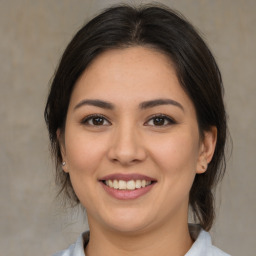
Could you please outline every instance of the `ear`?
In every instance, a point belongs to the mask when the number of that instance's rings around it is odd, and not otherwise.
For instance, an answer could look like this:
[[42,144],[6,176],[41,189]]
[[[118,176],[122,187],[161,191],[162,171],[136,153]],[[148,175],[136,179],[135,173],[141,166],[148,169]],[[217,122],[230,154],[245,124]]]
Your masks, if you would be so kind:
[[66,152],[65,147],[65,143],[63,134],[62,134],[60,129],[57,129],[57,133],[56,131],[58,141],[60,148],[62,159],[62,168],[64,172],[68,172],[67,165]]
[[214,125],[209,131],[204,131],[204,135],[203,138],[200,143],[199,156],[197,164],[197,168],[196,173],[200,174],[205,172],[207,169],[207,167],[211,160],[213,156],[215,150],[217,138],[217,129]]

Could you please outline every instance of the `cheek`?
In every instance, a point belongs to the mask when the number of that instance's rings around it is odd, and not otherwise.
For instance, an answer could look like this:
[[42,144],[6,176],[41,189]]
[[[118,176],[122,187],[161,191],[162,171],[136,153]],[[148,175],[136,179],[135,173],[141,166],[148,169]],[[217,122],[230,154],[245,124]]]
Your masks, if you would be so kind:
[[[66,141],[66,155],[68,164],[71,172],[76,172],[82,175],[88,175],[93,173],[97,167],[98,164],[104,156],[104,150],[105,152],[104,146],[105,144],[102,140],[99,144],[93,136],[87,136],[83,133],[68,133],[67,130],[67,135],[65,139]],[[72,134],[70,137],[69,134]]]
[[102,143],[98,141],[92,136],[85,136],[85,133],[73,132],[67,130],[65,139],[66,145],[66,154],[69,172],[72,185],[73,188],[82,205],[86,208],[90,207],[92,200],[97,200],[97,190],[95,190],[95,184],[97,184],[98,172],[101,163],[104,156],[104,148]]
[[196,173],[196,166],[198,154],[198,145],[196,140],[188,133],[181,136],[175,136],[166,140],[162,141],[161,145],[157,144],[155,148],[154,160],[156,164],[160,169],[159,171],[161,182],[162,180],[163,193],[161,198],[163,205],[173,205],[178,207],[180,205],[187,206],[189,198],[189,193],[191,189]]
[[158,165],[164,171],[168,174],[175,175],[175,174],[180,175],[184,172],[185,173],[195,173],[196,165],[198,157],[198,143],[197,136],[192,133],[188,132],[183,133],[176,133],[169,136],[166,136],[159,140],[159,138],[153,142],[151,147],[152,157]]

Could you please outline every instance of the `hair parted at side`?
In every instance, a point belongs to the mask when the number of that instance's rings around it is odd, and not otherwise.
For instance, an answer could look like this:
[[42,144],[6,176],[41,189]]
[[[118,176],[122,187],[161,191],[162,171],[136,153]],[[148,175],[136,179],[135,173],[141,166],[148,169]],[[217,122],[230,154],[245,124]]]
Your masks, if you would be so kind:
[[170,58],[174,65],[180,84],[195,106],[200,134],[203,136],[203,131],[207,131],[214,125],[217,129],[217,142],[215,152],[206,172],[202,174],[197,174],[191,189],[189,201],[194,216],[205,230],[210,230],[214,219],[214,203],[213,190],[225,171],[225,157],[224,152],[227,128],[226,123],[226,114],[223,101],[223,89],[221,75],[215,60],[208,47],[190,23],[181,15],[165,6],[159,5],[143,5],[136,7],[125,5],[114,6],[104,11],[91,20],[78,31],[65,50],[55,74],[52,82],[44,114],[50,137],[52,152],[56,162],[56,181],[64,195],[72,202],[79,203],[71,184],[69,174],[62,171],[61,165],[62,159],[57,134],[57,130],[64,132],[66,117],[70,99],[75,83],[91,62],[99,55],[108,49],[123,48],[134,46],[142,46],[156,49],[163,53]]

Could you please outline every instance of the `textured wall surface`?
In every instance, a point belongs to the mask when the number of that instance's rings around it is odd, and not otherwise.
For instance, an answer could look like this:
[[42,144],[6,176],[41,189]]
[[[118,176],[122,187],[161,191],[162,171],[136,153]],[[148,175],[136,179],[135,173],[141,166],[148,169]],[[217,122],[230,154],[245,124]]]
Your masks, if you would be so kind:
[[[0,200],[1,205],[0,218],[0,241],[1,255],[19,256],[49,255],[65,247],[74,241],[80,232],[88,227],[81,213],[71,213],[58,207],[55,197],[53,169],[48,150],[48,139],[43,118],[43,111],[48,89],[48,83],[53,74],[63,49],[78,28],[101,9],[118,1],[90,0],[0,0],[0,7],[0,105]],[[255,102],[256,90],[255,78],[256,54],[256,1],[252,0],[193,0],[167,0],[162,2],[182,12],[203,34],[214,53],[221,69],[226,90],[226,103],[229,115],[230,132],[233,138],[233,153],[228,162],[227,174],[218,192],[217,198],[219,203],[217,213],[217,220],[213,231],[214,243],[234,256],[242,255],[254,256],[256,249],[255,236],[256,196],[256,174],[255,167],[256,131]],[[132,1],[136,3],[149,1]]]

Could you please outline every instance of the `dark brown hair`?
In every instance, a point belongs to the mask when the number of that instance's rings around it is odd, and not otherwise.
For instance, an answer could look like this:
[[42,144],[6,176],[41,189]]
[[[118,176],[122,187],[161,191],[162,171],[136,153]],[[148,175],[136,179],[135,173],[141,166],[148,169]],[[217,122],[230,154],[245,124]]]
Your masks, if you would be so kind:
[[206,231],[212,227],[214,216],[214,206],[213,189],[222,176],[225,170],[225,163],[224,150],[226,138],[226,115],[223,100],[223,89],[221,75],[214,58],[209,49],[192,25],[176,12],[162,5],[143,5],[139,7],[134,7],[126,5],[120,5],[109,8],[94,18],[79,30],[67,47],[62,57],[52,83],[44,114],[46,123],[48,127],[52,150],[56,160],[56,180],[60,188],[60,192],[64,192],[67,198],[76,203],[80,202],[72,189],[69,174],[62,171],[60,146],[56,134],[57,129],[64,131],[67,111],[72,91],[77,80],[95,57],[108,49],[129,47],[138,45],[157,49],[169,57],[174,64],[179,81],[184,90],[190,98],[195,106],[200,134],[214,126],[217,128],[217,142],[215,152],[206,172],[196,176],[190,192],[189,203],[195,217]]

